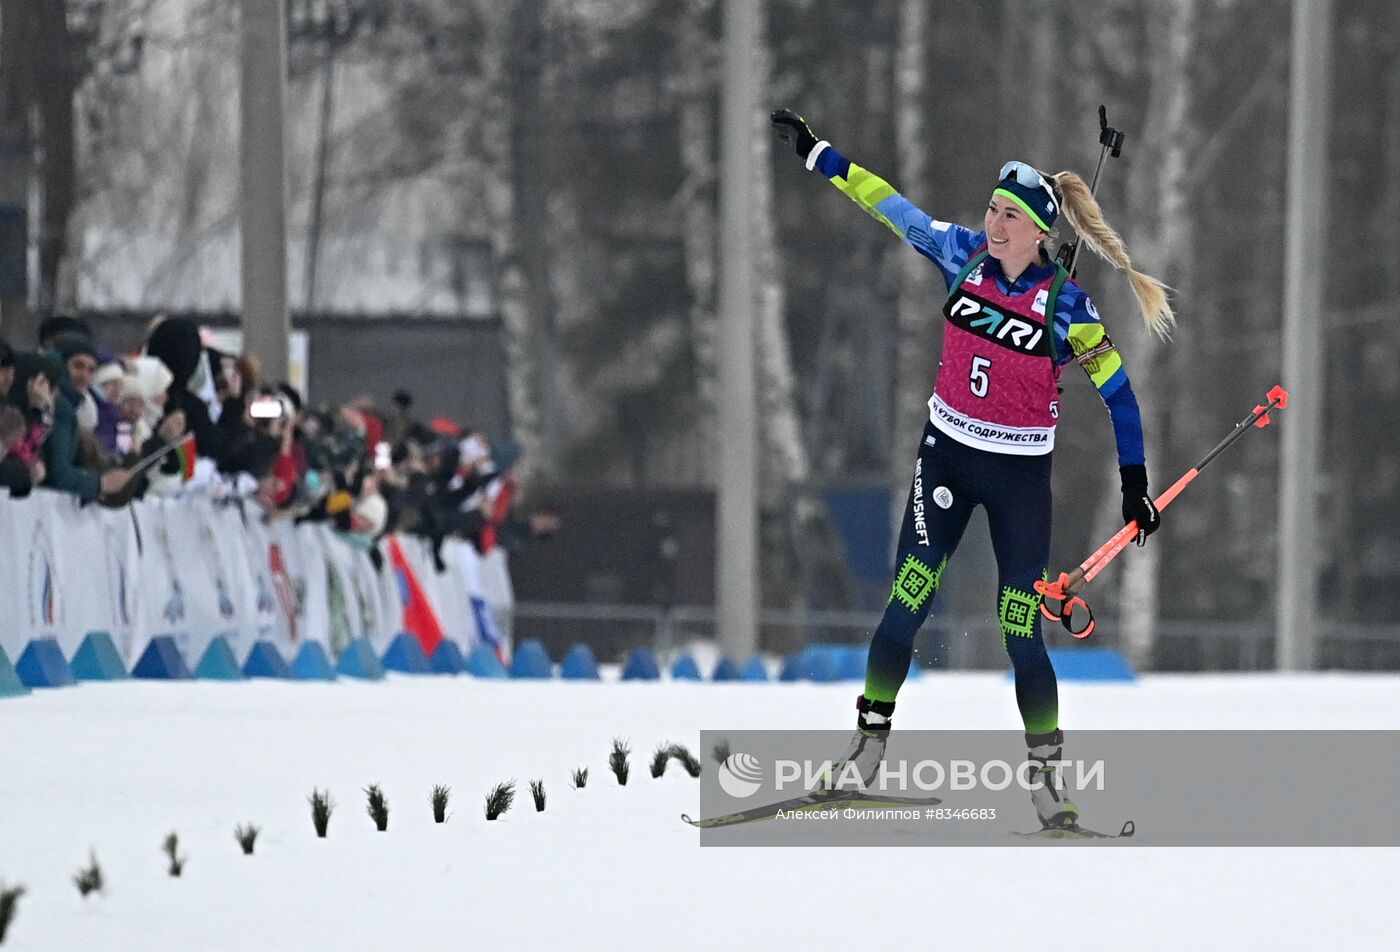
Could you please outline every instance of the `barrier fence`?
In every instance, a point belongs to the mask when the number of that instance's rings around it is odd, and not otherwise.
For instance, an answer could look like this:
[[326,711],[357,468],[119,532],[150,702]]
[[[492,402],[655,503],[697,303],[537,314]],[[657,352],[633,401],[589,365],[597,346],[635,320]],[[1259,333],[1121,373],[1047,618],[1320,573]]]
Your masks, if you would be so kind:
[[214,652],[229,658],[239,671],[258,657],[290,663],[309,649],[333,662],[359,643],[376,659],[384,658],[399,635],[409,630],[427,655],[445,638],[466,655],[482,644],[503,658],[508,651],[513,602],[505,551],[497,549],[484,556],[462,540],[443,543],[444,572],[436,571],[427,539],[397,535],[381,544],[385,556],[377,569],[366,551],[343,540],[325,524],[266,517],[250,500],[198,498],[140,500],[118,510],[81,505],[69,494],[39,491],[22,500],[0,495],[0,646],[14,664],[32,644],[52,645],[71,661],[95,633],[110,644],[125,671],[133,671],[156,643],[167,654],[172,647],[191,671]]
[[[516,606],[516,630],[521,636],[541,640],[550,655],[557,658],[572,644],[583,641],[593,646],[602,660],[618,660],[637,647],[652,649],[665,664],[689,644],[716,639],[716,614],[712,606],[673,606],[522,602]],[[1161,619],[1150,671],[1274,671],[1275,626],[1269,621]],[[763,653],[786,657],[813,644],[867,647],[881,613],[770,608],[760,614],[759,641]],[[920,667],[943,669],[1001,669],[1007,665],[994,615],[961,615],[933,613],[915,641]],[[1318,626],[1319,668],[1347,670],[1400,670],[1400,625],[1365,625],[1324,619]],[[1048,643],[1057,657],[1092,648],[1119,650],[1119,618],[1104,615],[1091,642],[1077,643],[1056,624],[1043,626]]]
[[[708,659],[704,673],[685,647],[715,639],[715,615],[712,607],[536,603],[514,604],[505,551],[480,555],[468,542],[446,541],[441,552],[445,571],[437,571],[427,539],[395,535],[381,542],[381,565],[323,524],[266,518],[254,502],[236,499],[141,500],[118,510],[79,505],[72,495],[40,491],[23,500],[0,500],[0,696],[79,677],[188,676],[208,677],[378,675],[381,665],[407,671],[440,671],[533,677],[597,677],[597,659],[622,662],[623,677],[673,677],[715,679],[859,680],[878,613],[787,610],[762,613],[761,650],[785,659],[777,669],[759,659]],[[1273,668],[1273,628],[1266,623],[1163,620],[1152,667],[1157,670],[1268,670]],[[991,619],[934,615],[920,638],[914,668],[997,668],[1006,666]],[[1400,668],[1400,627],[1324,623],[1321,628],[1322,667],[1368,670]],[[1060,676],[1118,677],[1129,670],[1114,649],[1113,619],[1102,619],[1097,645],[1052,650]],[[510,649],[516,628],[525,642],[517,654]]]

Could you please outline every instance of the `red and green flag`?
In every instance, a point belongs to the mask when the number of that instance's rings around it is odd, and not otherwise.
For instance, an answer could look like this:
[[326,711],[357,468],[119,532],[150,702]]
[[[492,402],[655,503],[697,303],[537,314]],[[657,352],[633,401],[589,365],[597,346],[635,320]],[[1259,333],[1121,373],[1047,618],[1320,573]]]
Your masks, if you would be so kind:
[[176,457],[180,464],[180,470],[182,482],[188,482],[193,478],[197,457],[195,436],[188,433],[174,451]]

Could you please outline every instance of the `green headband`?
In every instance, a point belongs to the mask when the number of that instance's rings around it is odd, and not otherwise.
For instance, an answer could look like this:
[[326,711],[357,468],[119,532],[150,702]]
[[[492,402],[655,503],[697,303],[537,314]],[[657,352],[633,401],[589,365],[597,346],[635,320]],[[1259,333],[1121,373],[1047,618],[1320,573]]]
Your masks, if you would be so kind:
[[1032,219],[1042,231],[1049,232],[1051,227],[1023,198],[1004,188],[999,187],[994,190],[994,195],[1003,197],[1012,201]]

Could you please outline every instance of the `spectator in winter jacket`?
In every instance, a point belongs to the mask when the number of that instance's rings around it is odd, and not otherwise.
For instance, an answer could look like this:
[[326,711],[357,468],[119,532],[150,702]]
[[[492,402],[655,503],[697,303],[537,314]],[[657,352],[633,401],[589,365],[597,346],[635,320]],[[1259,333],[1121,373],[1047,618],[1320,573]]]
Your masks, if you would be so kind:
[[[220,360],[220,371],[217,383],[220,402],[220,413],[216,425],[224,435],[226,461],[251,439],[256,436],[254,421],[250,413],[251,403],[264,394],[260,363],[253,355],[246,355],[236,358],[224,354]],[[227,470],[234,471],[243,468],[229,463]]]
[[401,389],[395,391],[392,397],[395,409],[385,420],[383,439],[388,442],[396,453],[400,452],[410,440],[422,447],[435,439],[436,434],[413,417],[412,410],[414,401],[413,394],[409,390]]
[[19,498],[28,495],[32,487],[32,480],[29,468],[17,456],[11,455],[10,451],[22,438],[26,429],[24,415],[19,409],[6,402],[0,402],[0,490],[7,490],[12,497]]
[[137,378],[145,398],[143,418],[149,428],[154,429],[165,415],[165,408],[168,397],[167,392],[173,380],[173,376],[163,362],[154,356],[142,355],[128,360],[131,374]]
[[[223,468],[229,472],[246,472],[259,482],[259,496],[266,508],[277,509],[289,504],[297,485],[298,476],[292,450],[294,435],[293,419],[294,409],[290,400],[275,391],[264,389],[249,400],[245,418],[247,432],[226,455]],[[274,416],[251,415],[252,408],[271,405]]]
[[116,439],[120,416],[118,401],[126,371],[122,363],[114,359],[100,365],[93,376],[89,394],[96,404],[98,420],[94,435],[99,446],[104,452],[110,454],[116,452]]
[[100,399],[115,406],[118,402],[122,380],[126,373],[125,366],[118,360],[113,360],[101,364],[93,375],[91,387],[95,395]]
[[96,401],[91,393],[92,381],[100,362],[96,346],[90,338],[76,333],[63,333],[53,339],[51,348],[64,366],[71,389],[76,394],[74,405],[80,432],[91,434],[97,429],[100,417]]
[[101,495],[113,493],[125,485],[130,475],[126,469],[113,469],[99,476],[96,471],[79,465],[79,433],[78,410],[85,396],[78,388],[79,383],[87,385],[96,369],[96,352],[91,342],[76,335],[61,335],[54,342],[68,369],[59,378],[59,392],[54,402],[53,425],[44,444],[44,461],[48,472],[43,486],[76,494],[83,503],[95,500]]
[[9,448],[8,456],[19,461],[28,471],[33,485],[41,485],[45,480],[47,472],[43,457],[43,446],[53,422],[54,401],[62,372],[55,359],[38,354],[27,353],[16,355],[12,380],[8,395],[10,405],[19,410],[23,416],[24,426],[22,434]]
[[[293,492],[293,502],[305,503],[317,495],[307,478],[311,470],[306,437],[304,429],[308,415],[300,394],[290,385],[283,383],[278,386],[278,393],[290,410],[288,453],[291,459],[294,479]],[[318,476],[312,483],[320,481]]]
[[172,374],[172,380],[167,390],[166,415],[182,410],[187,428],[195,437],[197,454],[201,457],[211,458],[222,467],[222,460],[226,453],[226,437],[215,425],[204,400],[189,389],[193,376],[200,367],[204,353],[196,324],[185,318],[167,318],[152,330],[146,346],[147,355],[158,358]]
[[457,443],[455,458],[455,472],[436,495],[435,502],[438,510],[435,516],[438,528],[446,534],[453,534],[478,544],[483,530],[488,521],[492,497],[489,490],[497,475],[491,460],[490,444],[484,435],[468,429],[464,438]]
[[358,417],[357,425],[364,438],[364,448],[361,453],[366,457],[372,457],[378,443],[384,439],[385,427],[384,422],[374,408],[373,399],[367,395],[361,395],[341,410],[343,415],[348,411]]
[[14,378],[15,353],[4,341],[0,341],[0,404],[8,400],[8,394]]
[[362,478],[356,500],[350,512],[349,529],[342,537],[352,546],[368,552],[386,528],[388,516],[387,503],[380,491],[378,477],[372,473],[367,473]]
[[141,446],[154,434],[151,425],[145,420],[146,397],[140,378],[133,373],[121,378],[114,401],[117,407],[119,415],[113,450],[122,457],[139,453]]

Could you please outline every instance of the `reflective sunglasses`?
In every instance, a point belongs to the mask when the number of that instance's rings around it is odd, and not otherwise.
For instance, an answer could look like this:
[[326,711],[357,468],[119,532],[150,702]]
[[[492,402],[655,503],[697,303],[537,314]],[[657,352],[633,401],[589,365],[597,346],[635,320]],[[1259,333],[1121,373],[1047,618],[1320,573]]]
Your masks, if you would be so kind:
[[1055,201],[1053,189],[1049,182],[1033,167],[1023,162],[1014,160],[1006,163],[1001,169],[999,180],[1004,180],[1012,176],[1016,182],[1024,187],[1033,188],[1041,188]]

